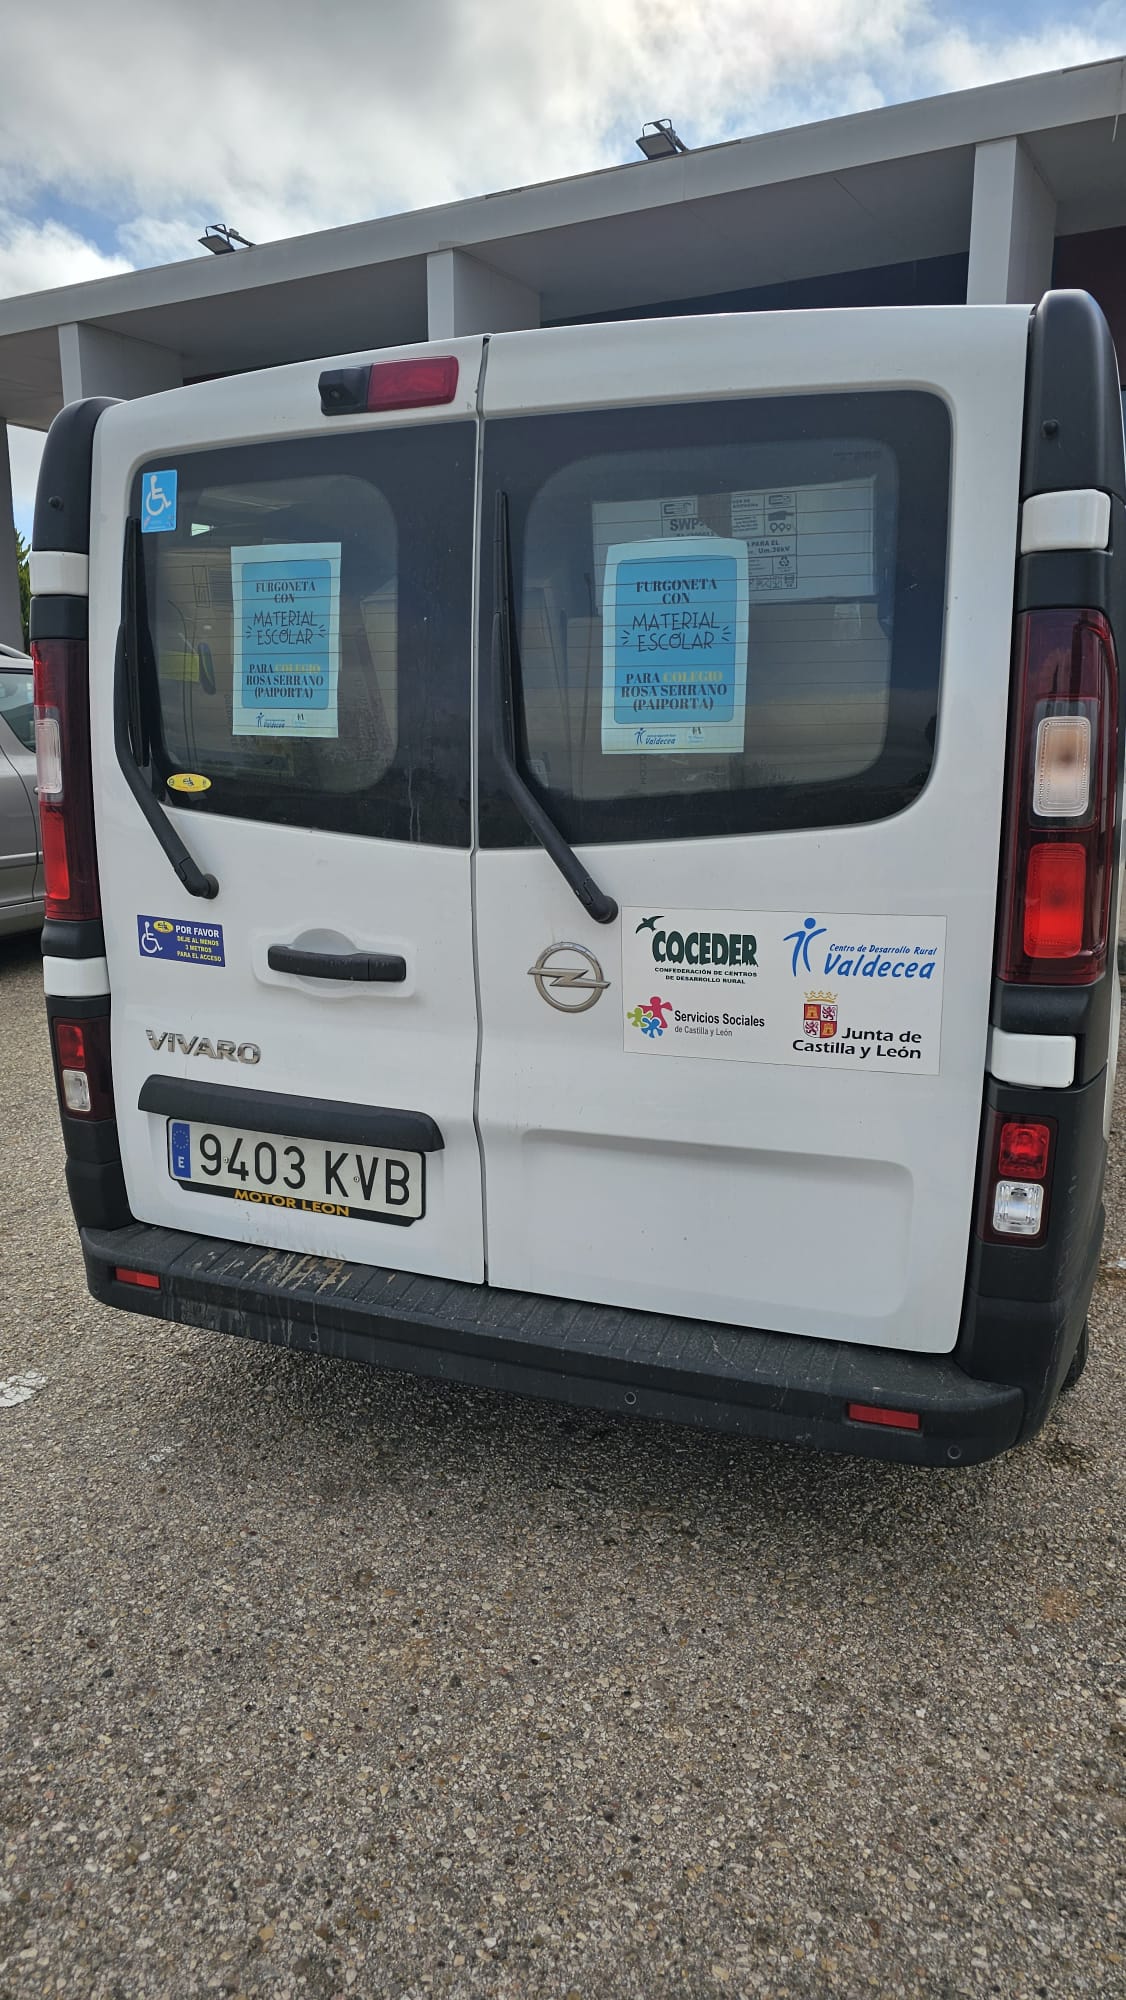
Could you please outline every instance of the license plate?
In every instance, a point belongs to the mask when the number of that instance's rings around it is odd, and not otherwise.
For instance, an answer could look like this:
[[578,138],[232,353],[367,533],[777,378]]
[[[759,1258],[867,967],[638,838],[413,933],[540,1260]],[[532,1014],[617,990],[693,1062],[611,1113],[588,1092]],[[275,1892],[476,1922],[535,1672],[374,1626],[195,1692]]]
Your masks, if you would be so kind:
[[425,1188],[424,1155],[413,1152],[397,1152],[258,1132],[197,1121],[168,1120],[169,1175],[184,1189],[299,1213],[407,1224],[423,1217]]

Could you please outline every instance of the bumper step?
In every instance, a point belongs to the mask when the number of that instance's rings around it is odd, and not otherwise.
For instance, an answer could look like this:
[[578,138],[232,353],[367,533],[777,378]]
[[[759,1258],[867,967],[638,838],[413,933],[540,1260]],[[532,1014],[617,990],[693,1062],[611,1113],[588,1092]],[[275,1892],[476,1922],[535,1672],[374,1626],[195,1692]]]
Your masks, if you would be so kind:
[[[1020,1432],[1025,1402],[1020,1388],[973,1379],[946,1357],[928,1357],[514,1292],[191,1235],[140,1223],[118,1230],[88,1229],[81,1232],[90,1290],[101,1301],[118,1308],[331,1357],[621,1414],[656,1418],[830,1450],[931,1465],[972,1464],[1005,1450]],[[919,1431],[885,1429],[848,1420],[849,1402],[917,1411]],[[115,1267],[144,1270],[160,1277],[159,1292],[117,1281]]]

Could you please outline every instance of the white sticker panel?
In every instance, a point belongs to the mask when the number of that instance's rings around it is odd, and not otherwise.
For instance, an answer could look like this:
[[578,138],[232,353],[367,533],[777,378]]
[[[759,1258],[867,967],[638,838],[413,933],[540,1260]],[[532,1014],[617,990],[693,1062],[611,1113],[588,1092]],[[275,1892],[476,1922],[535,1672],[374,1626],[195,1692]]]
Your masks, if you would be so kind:
[[875,1076],[939,1073],[946,919],[934,916],[892,918],[887,916],[637,908],[622,911],[622,987],[625,1051],[648,1058],[687,1057],[865,1071]]

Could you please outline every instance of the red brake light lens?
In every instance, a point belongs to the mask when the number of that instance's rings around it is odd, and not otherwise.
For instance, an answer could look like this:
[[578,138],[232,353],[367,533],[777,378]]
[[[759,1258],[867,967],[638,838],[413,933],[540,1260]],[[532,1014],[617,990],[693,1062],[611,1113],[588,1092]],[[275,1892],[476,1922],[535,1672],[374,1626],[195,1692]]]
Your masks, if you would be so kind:
[[369,375],[366,406],[369,412],[448,404],[456,394],[459,371],[458,359],[449,355],[373,364]]
[[101,914],[93,815],[89,714],[88,651],[86,640],[45,640],[32,643],[39,812],[45,872],[45,915],[48,920],[95,918]]
[[1069,841],[1052,843],[1040,842],[1030,848],[1026,865],[1023,946],[1027,958],[1034,960],[1074,959],[1083,949],[1087,880],[1087,850],[1081,843]]
[[1000,1129],[997,1151],[997,1176],[1021,1179],[1043,1179],[1047,1172],[1051,1145],[1051,1129],[1046,1123],[1006,1121]]
[[86,1066],[86,1046],[85,1023],[60,1019],[55,1022],[55,1042],[60,1063],[68,1067],[85,1070]]

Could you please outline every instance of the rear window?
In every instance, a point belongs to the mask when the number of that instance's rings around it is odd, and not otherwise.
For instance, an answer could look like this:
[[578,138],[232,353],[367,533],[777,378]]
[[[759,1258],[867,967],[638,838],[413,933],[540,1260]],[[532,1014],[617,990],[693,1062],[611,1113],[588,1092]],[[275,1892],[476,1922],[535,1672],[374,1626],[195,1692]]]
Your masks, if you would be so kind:
[[[906,392],[739,401],[490,422],[486,438],[486,521],[498,489],[508,496],[518,652],[515,697],[518,748],[527,778],[571,841],[645,840],[871,821],[904,809],[925,784],[934,754],[943,622],[949,470],[949,423],[938,398]],[[503,843],[524,839],[499,796],[482,813],[487,838]]]
[[434,844],[469,844],[469,683],[467,637],[471,618],[474,426],[451,424],[211,451],[151,461],[137,477],[131,506],[143,525],[145,633],[138,649],[143,756],[165,801],[191,810]]

